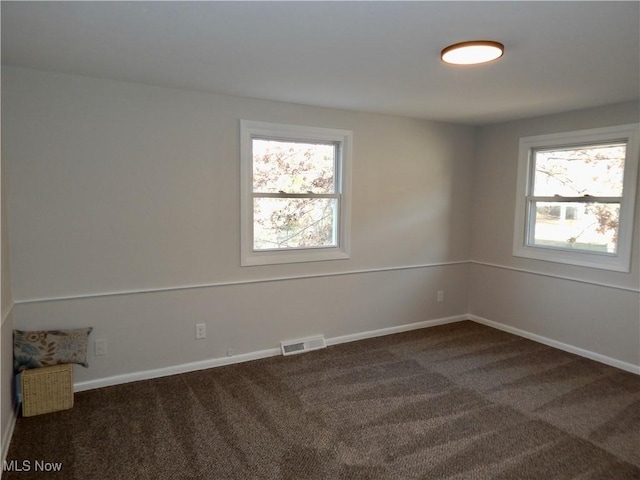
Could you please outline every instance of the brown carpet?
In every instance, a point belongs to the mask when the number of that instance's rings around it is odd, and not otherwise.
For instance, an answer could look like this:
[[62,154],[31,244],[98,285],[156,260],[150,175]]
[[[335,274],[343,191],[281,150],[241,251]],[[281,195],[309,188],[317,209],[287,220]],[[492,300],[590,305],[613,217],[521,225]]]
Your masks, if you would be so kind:
[[[52,478],[105,480],[152,479],[526,479],[640,479],[640,377],[469,321],[340,345],[292,357],[280,357],[78,393],[72,410],[18,420],[7,460],[30,461],[31,472],[3,474],[6,479]],[[62,462],[61,473],[34,472],[35,461]]]

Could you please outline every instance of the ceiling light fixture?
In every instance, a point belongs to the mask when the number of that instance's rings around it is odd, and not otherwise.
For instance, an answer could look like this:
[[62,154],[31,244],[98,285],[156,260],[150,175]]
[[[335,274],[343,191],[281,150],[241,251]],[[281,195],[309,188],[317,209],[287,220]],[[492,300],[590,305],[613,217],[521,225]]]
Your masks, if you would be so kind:
[[504,51],[504,45],[498,42],[492,41],[484,41],[471,41],[463,42],[451,45],[442,50],[441,55],[441,59],[446,63],[457,65],[471,65],[489,62],[502,56]]

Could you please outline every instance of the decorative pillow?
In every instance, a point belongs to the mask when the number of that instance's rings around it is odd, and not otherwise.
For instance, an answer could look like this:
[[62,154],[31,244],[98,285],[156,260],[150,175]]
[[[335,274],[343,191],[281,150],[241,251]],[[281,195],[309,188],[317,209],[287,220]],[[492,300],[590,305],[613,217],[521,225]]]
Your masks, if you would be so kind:
[[76,363],[88,367],[87,356],[88,337],[92,330],[92,327],[75,329],[43,331],[26,331],[14,330],[14,370],[18,372],[28,369],[66,363]]

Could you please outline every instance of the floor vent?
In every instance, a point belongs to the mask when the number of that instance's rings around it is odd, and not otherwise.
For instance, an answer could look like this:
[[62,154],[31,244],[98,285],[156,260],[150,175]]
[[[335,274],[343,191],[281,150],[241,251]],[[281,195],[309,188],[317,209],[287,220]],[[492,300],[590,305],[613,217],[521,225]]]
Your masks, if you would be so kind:
[[319,349],[327,347],[323,335],[294,340],[281,342],[282,355],[291,355]]

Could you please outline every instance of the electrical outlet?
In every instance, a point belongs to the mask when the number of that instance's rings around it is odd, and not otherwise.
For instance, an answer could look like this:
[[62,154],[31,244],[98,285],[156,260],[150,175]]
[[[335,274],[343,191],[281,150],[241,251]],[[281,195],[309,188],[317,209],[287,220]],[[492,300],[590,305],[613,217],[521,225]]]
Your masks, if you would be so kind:
[[227,348],[227,356],[230,357],[234,355],[235,353],[233,348]]
[[196,324],[195,327],[195,338],[198,339],[202,339],[206,338],[206,324],[202,323],[200,324]]
[[444,290],[439,290],[437,293],[437,302],[444,302],[444,294],[445,294]]
[[99,339],[94,342],[94,355],[97,356],[102,356],[106,355],[106,350],[107,346],[106,339]]

